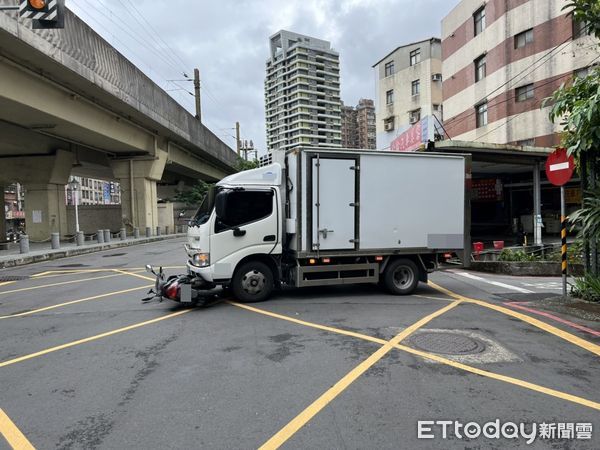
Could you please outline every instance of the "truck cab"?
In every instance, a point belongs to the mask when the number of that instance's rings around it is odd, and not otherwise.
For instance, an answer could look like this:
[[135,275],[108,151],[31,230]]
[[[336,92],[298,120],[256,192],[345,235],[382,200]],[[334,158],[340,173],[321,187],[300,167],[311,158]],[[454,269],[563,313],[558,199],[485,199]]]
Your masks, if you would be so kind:
[[[188,228],[188,242],[186,246],[188,256],[187,271],[214,285],[231,285],[237,298],[244,301],[261,301],[264,295],[268,296],[278,280],[279,270],[278,266],[282,252],[282,211],[280,187],[282,176],[281,164],[276,163],[269,166],[239,173],[225,178],[210,190]],[[239,279],[233,280],[237,272]]]

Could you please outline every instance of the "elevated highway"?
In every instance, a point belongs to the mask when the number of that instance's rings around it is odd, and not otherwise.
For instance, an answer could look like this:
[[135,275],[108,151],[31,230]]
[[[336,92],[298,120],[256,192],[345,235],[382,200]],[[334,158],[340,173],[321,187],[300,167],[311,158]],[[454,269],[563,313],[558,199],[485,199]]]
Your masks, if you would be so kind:
[[[157,182],[191,184],[198,179],[210,181],[219,179],[233,172],[236,161],[235,152],[73,13],[67,9],[64,29],[50,30],[32,30],[30,21],[18,19],[16,12],[0,12],[0,184],[19,182],[25,186],[27,231],[33,239],[47,237],[51,231],[66,234],[66,222],[64,186],[71,175],[85,176],[119,181],[121,186],[123,222],[140,227],[157,226]],[[0,0],[0,5],[9,5],[8,1]]]

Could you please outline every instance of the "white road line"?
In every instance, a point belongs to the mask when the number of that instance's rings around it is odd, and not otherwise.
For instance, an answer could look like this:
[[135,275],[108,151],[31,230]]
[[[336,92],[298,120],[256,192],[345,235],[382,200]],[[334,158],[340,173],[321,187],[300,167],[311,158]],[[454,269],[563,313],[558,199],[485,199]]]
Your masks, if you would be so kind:
[[462,276],[479,281],[508,289],[527,294],[536,292],[529,290],[519,287],[507,284],[500,282],[490,280],[477,276],[471,274],[466,272],[453,272]]

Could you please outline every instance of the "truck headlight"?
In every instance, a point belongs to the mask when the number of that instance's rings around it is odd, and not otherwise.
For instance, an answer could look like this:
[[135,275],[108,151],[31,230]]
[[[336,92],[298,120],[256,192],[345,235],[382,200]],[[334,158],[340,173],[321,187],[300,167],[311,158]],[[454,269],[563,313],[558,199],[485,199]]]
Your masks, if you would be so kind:
[[192,263],[194,266],[201,267],[206,267],[210,265],[210,262],[209,253],[197,253],[192,256]]

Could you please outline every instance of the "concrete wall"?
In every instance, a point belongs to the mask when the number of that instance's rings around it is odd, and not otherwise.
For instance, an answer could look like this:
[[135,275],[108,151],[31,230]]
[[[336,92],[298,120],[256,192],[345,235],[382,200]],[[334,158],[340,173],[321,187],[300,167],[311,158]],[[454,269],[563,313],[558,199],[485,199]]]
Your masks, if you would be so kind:
[[[80,230],[87,234],[95,233],[99,229],[110,229],[113,233],[119,231],[123,225],[122,220],[121,205],[82,205],[78,207],[79,213],[79,220]],[[67,208],[67,224],[68,234],[75,234],[75,207],[70,205]]]
[[167,202],[169,203],[160,203],[156,206],[158,206],[158,226],[164,230],[164,227],[168,225],[170,232],[174,232],[174,214],[173,203]]

